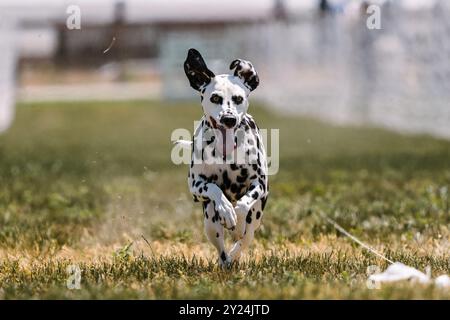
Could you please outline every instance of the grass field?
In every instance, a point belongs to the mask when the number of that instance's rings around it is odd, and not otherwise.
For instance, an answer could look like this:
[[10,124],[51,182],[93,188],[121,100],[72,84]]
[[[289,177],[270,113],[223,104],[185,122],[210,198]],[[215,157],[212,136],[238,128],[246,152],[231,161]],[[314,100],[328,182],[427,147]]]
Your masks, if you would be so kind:
[[[379,289],[368,289],[366,283],[368,266],[377,265],[383,270],[387,264],[343,237],[320,217],[321,211],[336,220],[345,228],[393,260],[400,261],[423,270],[429,265],[434,276],[450,272],[450,142],[423,136],[405,136],[374,128],[336,127],[308,119],[278,116],[258,106],[252,106],[251,111],[262,128],[280,128],[280,172],[271,178],[271,192],[265,212],[262,229],[257,232],[256,241],[238,269],[223,272],[216,265],[216,254],[203,234],[201,206],[191,201],[186,182],[187,166],[174,166],[170,160],[172,130],[181,127],[193,130],[193,121],[201,116],[200,106],[187,104],[164,104],[144,102],[98,103],[30,104],[20,105],[14,126],[0,138],[0,299],[23,298],[144,298],[223,298],[340,299],[418,298],[449,299],[450,293],[435,287],[409,284],[384,285]],[[71,291],[65,286],[68,278],[67,266],[76,264],[81,270],[81,289]]]

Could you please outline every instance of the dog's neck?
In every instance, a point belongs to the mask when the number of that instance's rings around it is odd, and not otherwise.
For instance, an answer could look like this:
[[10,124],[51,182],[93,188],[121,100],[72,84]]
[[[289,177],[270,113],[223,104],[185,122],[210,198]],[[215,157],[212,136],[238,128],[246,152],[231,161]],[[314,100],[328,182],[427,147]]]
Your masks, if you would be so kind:
[[225,129],[217,125],[216,121],[212,118],[205,115],[204,117],[206,122],[210,125],[207,126],[212,129],[214,133],[216,149],[223,157],[226,157],[232,153],[237,147],[236,142],[236,130],[241,127],[242,121],[233,129]]
[[217,149],[221,152],[222,156],[226,156],[232,153],[233,150],[236,149],[235,134],[235,129],[225,129],[227,130],[220,128],[222,129],[216,129],[217,135],[216,133],[217,145],[223,147]]

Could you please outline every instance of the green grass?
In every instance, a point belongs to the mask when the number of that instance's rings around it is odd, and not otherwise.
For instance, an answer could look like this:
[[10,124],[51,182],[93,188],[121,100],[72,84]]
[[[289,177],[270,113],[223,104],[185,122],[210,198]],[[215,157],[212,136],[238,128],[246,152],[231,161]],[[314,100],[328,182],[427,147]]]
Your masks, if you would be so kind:
[[[282,298],[286,299],[325,298],[377,299],[382,298],[425,298],[448,299],[450,294],[432,286],[421,286],[403,283],[370,290],[366,287],[367,266],[376,265],[383,269],[388,265],[343,237],[319,216],[322,212],[337,220],[342,226],[392,259],[422,269],[430,266],[434,276],[450,272],[450,142],[426,136],[406,136],[379,129],[333,126],[309,119],[276,115],[257,105],[250,107],[261,128],[280,128],[280,169],[278,175],[270,177],[271,192],[261,228],[257,233],[256,240],[238,268],[228,272],[217,269],[215,253],[203,234],[201,207],[190,200],[186,181],[187,167],[172,165],[170,133],[177,127],[193,131],[193,122],[201,116],[199,104],[170,104],[143,102],[113,103],[91,103],[20,104],[14,126],[0,138],[0,298],[7,298]],[[82,271],[81,290],[66,289],[67,267],[75,263]]]

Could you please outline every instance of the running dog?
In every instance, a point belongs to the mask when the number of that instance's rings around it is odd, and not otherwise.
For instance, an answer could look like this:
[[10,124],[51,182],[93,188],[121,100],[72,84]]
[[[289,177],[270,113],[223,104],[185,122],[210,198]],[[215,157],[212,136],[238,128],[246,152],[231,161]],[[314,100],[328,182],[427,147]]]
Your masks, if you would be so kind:
[[[230,70],[234,70],[233,75],[224,74],[216,75],[208,68],[200,53],[194,49],[190,49],[184,64],[185,73],[192,88],[199,91],[202,108],[204,114],[193,136],[191,162],[188,178],[189,189],[195,201],[200,201],[203,205],[205,231],[208,239],[218,250],[220,267],[228,267],[240,258],[242,251],[248,247],[253,239],[255,231],[259,228],[268,195],[268,182],[266,152],[259,129],[251,115],[247,113],[249,104],[248,95],[259,86],[259,78],[251,62],[239,59],[231,61]],[[225,247],[224,240],[224,228],[230,230],[235,243],[228,253]]]

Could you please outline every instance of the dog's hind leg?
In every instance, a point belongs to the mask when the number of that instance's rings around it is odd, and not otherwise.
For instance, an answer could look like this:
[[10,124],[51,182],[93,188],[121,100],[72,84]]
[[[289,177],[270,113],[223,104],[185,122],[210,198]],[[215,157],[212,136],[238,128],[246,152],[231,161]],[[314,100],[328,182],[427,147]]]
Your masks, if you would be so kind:
[[262,201],[258,200],[249,211],[245,219],[245,230],[243,234],[242,238],[235,242],[230,252],[230,257],[232,262],[238,261],[240,257],[243,250],[247,249],[253,240],[255,231],[260,227],[263,214],[262,207]]
[[214,207],[213,201],[204,204],[204,220],[205,232],[208,239],[216,248],[218,252],[219,256],[219,265],[224,268],[230,266],[231,260],[225,249],[224,236],[224,227],[221,225],[219,216]]

